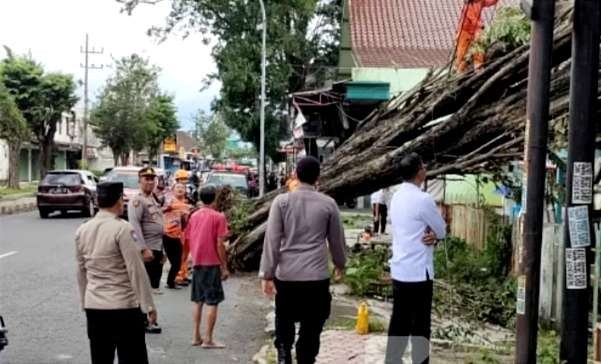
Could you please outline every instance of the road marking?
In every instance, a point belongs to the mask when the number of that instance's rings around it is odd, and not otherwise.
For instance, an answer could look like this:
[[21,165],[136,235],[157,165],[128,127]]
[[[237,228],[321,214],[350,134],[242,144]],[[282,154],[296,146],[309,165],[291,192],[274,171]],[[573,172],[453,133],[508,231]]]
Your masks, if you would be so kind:
[[0,259],[11,256],[18,253],[17,251],[13,251],[0,255]]

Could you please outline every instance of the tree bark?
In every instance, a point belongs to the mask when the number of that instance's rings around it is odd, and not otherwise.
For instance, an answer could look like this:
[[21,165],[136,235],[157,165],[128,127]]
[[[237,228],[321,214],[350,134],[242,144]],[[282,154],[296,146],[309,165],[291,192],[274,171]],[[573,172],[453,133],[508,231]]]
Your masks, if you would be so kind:
[[20,188],[19,183],[19,174],[20,156],[21,142],[10,141],[8,142],[9,150],[9,157],[8,180],[8,188],[18,189]]
[[42,179],[46,176],[47,172],[54,168],[54,154],[53,156],[54,148],[54,142],[52,138],[52,140],[48,140],[46,138],[39,140],[38,144],[40,149],[40,153],[39,157],[40,163],[40,179]]
[[128,165],[129,153],[121,153],[120,158],[121,156],[121,165],[124,166]]

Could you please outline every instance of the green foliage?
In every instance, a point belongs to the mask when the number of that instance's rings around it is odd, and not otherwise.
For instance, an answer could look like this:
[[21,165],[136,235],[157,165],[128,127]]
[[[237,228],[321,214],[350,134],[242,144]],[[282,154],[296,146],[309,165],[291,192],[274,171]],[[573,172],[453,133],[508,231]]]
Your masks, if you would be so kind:
[[[217,73],[210,76],[207,82],[218,79],[222,84],[220,97],[214,104],[215,111],[220,112],[228,126],[238,132],[244,140],[259,146],[259,118],[262,32],[258,28],[262,22],[259,1],[201,0],[174,0],[165,27],[151,29],[149,33],[162,38],[175,31],[200,32],[206,36],[206,44],[214,42],[212,54],[217,66]],[[342,0],[294,0],[280,1],[266,0],[267,23],[267,99],[265,131],[266,151],[274,157],[280,139],[286,131],[280,126],[285,120],[289,93],[321,85],[329,76],[328,69],[337,64]],[[124,10],[131,12],[141,0],[119,0],[124,6]]]
[[561,362],[559,356],[559,348],[560,344],[558,335],[554,330],[547,331],[543,330],[539,330],[537,350],[537,363],[542,364],[560,364]]
[[373,224],[373,218],[370,213],[360,214],[348,214],[342,213],[342,221],[345,229],[362,229]]
[[497,42],[502,42],[512,49],[526,44],[530,41],[531,29],[531,23],[522,10],[518,7],[504,7],[499,9],[491,26],[485,30],[485,36],[490,44]]
[[251,147],[252,148],[244,148],[233,150],[228,150],[226,151],[227,155],[227,157],[237,160],[245,159],[248,158],[252,158],[256,159],[258,156],[258,154],[255,149]]
[[[436,275],[439,279],[445,280],[452,286],[459,301],[452,304],[462,306],[463,312],[468,318],[492,323],[507,327],[511,326],[515,317],[515,305],[516,283],[514,279],[508,275],[511,258],[511,227],[493,221],[492,233],[488,236],[485,251],[479,251],[469,245],[463,240],[452,237],[446,239],[443,246],[437,249],[434,256]],[[436,306],[443,311],[450,308],[446,291],[435,291]]]
[[26,122],[21,112],[17,106],[13,97],[6,88],[2,82],[0,82],[0,139],[4,139],[9,143],[20,143],[28,137],[28,130]]
[[199,110],[195,118],[195,136],[199,144],[204,151],[210,153],[214,159],[220,159],[224,153],[227,139],[231,133],[230,130],[224,122],[220,114],[218,113],[211,116],[206,114],[203,110]]
[[148,146],[151,159],[156,156],[159,152],[161,144],[166,138],[174,135],[179,127],[179,124],[176,115],[176,108],[173,95],[160,94],[151,100],[146,113],[146,120],[149,125],[149,139]]
[[52,152],[54,145],[54,137],[57,128],[57,124],[61,119],[62,113],[70,111],[79,99],[75,96],[76,86],[71,75],[59,73],[45,73],[43,67],[29,57],[13,55],[9,48],[5,47],[9,56],[0,62],[0,80],[13,97],[27,124],[41,150],[41,172],[42,176],[53,164]]
[[368,325],[368,329],[370,333],[376,333],[387,332],[387,327],[386,323],[380,320],[370,317]]
[[250,226],[250,224],[248,220],[248,216],[253,212],[252,205],[251,201],[246,199],[239,199],[235,205],[229,210],[228,219],[230,229],[235,236],[238,236],[247,231]]
[[103,145],[110,147],[116,158],[120,156],[125,159],[130,150],[139,151],[147,147],[151,153],[156,153],[162,140],[174,133],[178,126],[175,114],[175,108],[172,96],[161,94],[158,85],[158,76],[160,71],[158,67],[150,65],[148,61],[136,54],[132,54],[117,61],[115,74],[109,79],[101,92],[97,103],[91,112],[91,123],[95,132],[102,140]]
[[8,145],[8,157],[9,162],[8,171],[8,187],[18,189],[19,187],[19,178],[18,178],[20,158],[20,149],[23,142],[29,135],[27,124],[21,112],[18,108],[12,96],[0,80],[0,139],[4,139]]
[[345,282],[351,289],[352,294],[360,296],[366,296],[374,293],[374,285],[381,283],[387,267],[390,257],[390,253],[388,249],[375,249],[357,252],[349,255],[347,263],[347,268],[345,274]]
[[508,51],[529,43],[530,37],[531,22],[519,7],[502,7],[497,12],[493,22],[490,26],[484,29],[470,50],[472,54],[479,53],[485,53],[492,45],[499,44]]

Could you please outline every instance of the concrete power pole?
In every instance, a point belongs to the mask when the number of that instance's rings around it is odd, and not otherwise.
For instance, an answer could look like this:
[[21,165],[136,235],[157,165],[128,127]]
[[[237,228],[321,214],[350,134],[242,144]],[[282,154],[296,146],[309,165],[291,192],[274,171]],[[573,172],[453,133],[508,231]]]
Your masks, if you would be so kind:
[[89,37],[86,32],[85,41],[85,46],[80,48],[80,52],[84,54],[84,64],[80,65],[84,70],[84,103],[83,126],[83,135],[82,158],[82,164],[81,168],[87,168],[87,149],[88,145],[87,134],[88,119],[89,117],[88,113],[89,103],[89,92],[88,73],[90,69],[103,69],[103,66],[97,66],[89,64],[89,56],[92,54],[102,54],[105,49],[95,50],[94,48],[90,49],[89,46]]
[[562,305],[561,338],[560,356],[561,362],[572,363],[586,363],[588,358],[589,308],[592,291],[590,285],[590,269],[592,261],[591,247],[595,247],[595,235],[591,225],[593,194],[595,144],[595,125],[597,121],[596,104],[598,88],[599,44],[601,8],[598,0],[574,0],[570,97],[570,116],[568,130],[568,158],[566,192],[565,248],[565,261],[564,300]]
[[262,41],[261,64],[261,89],[260,112],[260,149],[259,182],[259,196],[263,196],[265,192],[265,122],[266,84],[266,44],[267,24],[267,20],[265,6],[263,0],[260,0],[261,13],[262,17]]
[[551,73],[555,0],[535,0],[530,8],[525,9],[533,21],[529,66],[526,134],[529,138],[525,141],[524,176],[526,183],[524,204],[523,241],[519,265],[517,315],[517,336],[515,363],[520,364],[536,363],[540,271],[544,206],[547,144],[550,99],[549,98]]

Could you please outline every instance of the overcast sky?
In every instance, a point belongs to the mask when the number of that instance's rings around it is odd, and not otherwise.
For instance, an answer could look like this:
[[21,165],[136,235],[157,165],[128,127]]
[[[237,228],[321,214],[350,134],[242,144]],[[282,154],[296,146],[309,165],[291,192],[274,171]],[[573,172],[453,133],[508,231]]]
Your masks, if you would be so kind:
[[[219,91],[219,84],[214,84],[207,90],[200,93],[201,83],[205,76],[216,69],[210,54],[210,47],[202,44],[200,36],[192,35],[184,40],[178,35],[171,35],[167,41],[160,43],[146,35],[146,30],[153,25],[162,25],[170,7],[170,1],[164,1],[155,6],[143,5],[137,8],[131,16],[120,12],[120,4],[113,0],[0,0],[0,45],[8,45],[17,54],[31,53],[34,59],[43,64],[48,71],[58,71],[73,74],[76,80],[83,80],[83,70],[80,66],[85,57],[79,52],[85,41],[85,33],[89,33],[90,45],[98,49],[104,48],[104,55],[91,55],[90,64],[105,65],[113,63],[111,57],[118,58],[134,53],[140,54],[163,69],[159,81],[162,89],[175,95],[181,127],[188,130],[191,126],[191,117],[199,108],[209,111],[210,103]],[[109,67],[102,70],[91,70],[89,74],[91,99],[93,100],[112,71]],[[78,94],[83,100],[83,87],[79,87]],[[4,51],[0,49],[0,58],[6,57]]]

